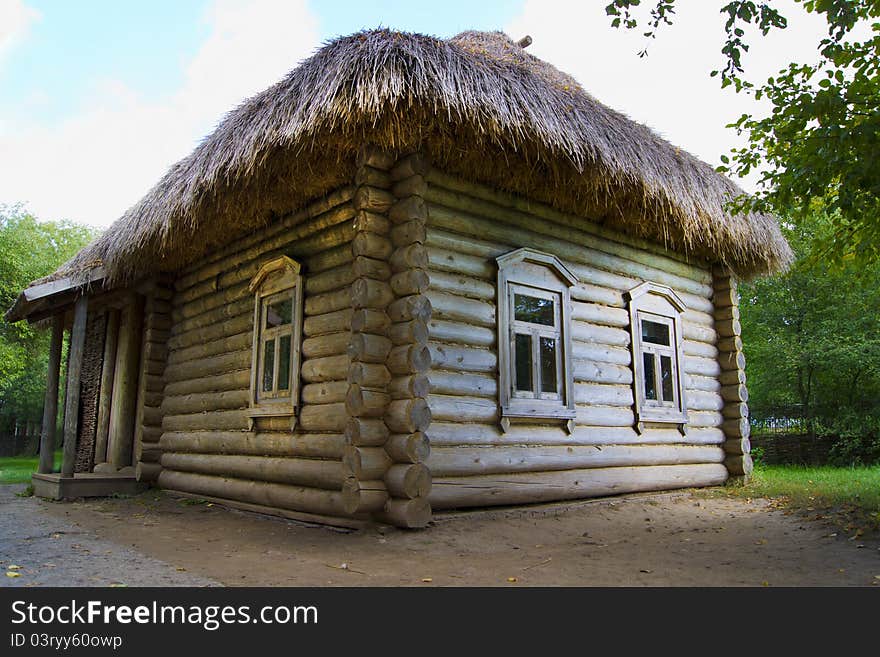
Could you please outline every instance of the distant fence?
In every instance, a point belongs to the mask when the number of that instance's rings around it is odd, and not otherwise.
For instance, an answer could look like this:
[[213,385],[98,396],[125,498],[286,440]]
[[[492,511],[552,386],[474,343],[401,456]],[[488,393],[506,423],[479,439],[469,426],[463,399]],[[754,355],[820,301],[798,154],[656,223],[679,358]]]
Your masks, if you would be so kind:
[[829,454],[833,443],[833,439],[813,437],[805,434],[774,432],[768,433],[758,431],[752,434],[750,440],[753,453],[757,449],[761,450],[761,462],[768,464],[786,464],[823,465],[828,463]]
[[13,423],[11,430],[0,431],[0,457],[21,456],[33,456],[38,455],[41,429],[40,423],[20,421]]

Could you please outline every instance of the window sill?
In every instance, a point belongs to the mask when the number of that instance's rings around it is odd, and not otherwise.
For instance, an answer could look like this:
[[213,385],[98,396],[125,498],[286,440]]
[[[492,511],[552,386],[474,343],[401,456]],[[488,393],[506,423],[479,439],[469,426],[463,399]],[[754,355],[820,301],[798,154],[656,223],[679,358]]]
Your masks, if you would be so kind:
[[557,422],[562,423],[569,434],[573,433],[576,412],[574,408],[562,407],[557,405],[547,406],[536,403],[540,400],[529,400],[528,403],[512,405],[501,409],[501,427],[504,432],[508,431],[512,424],[536,424],[550,422]]
[[297,409],[289,404],[279,403],[271,405],[265,403],[258,406],[253,406],[247,409],[246,415],[248,416],[248,430],[253,430],[255,422],[261,418],[290,418],[290,431],[295,428],[297,421]]

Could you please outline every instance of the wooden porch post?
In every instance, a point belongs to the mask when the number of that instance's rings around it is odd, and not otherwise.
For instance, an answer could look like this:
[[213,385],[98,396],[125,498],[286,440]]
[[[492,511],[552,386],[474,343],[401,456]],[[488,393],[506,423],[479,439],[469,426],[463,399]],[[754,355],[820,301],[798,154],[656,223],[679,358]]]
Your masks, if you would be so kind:
[[52,331],[49,354],[47,385],[45,397],[40,442],[39,462],[38,473],[52,473],[54,467],[53,458],[56,436],[59,384],[59,373],[63,339],[64,321],[63,313],[54,315],[52,323]]
[[134,429],[137,406],[137,392],[139,373],[140,352],[142,345],[141,335],[144,307],[143,298],[133,294],[131,299],[123,311],[120,323],[110,417],[110,436],[107,451],[107,461],[117,469],[132,466]]
[[94,461],[96,465],[108,461],[108,440],[110,429],[110,419],[115,370],[118,333],[120,318],[120,313],[118,309],[113,308],[108,310],[106,328],[98,411]]
[[81,371],[84,351],[88,302],[88,297],[84,295],[78,298],[75,303],[73,324],[70,334],[69,353],[65,407],[63,454],[61,473],[63,477],[72,477],[74,473],[79,419],[79,404]]

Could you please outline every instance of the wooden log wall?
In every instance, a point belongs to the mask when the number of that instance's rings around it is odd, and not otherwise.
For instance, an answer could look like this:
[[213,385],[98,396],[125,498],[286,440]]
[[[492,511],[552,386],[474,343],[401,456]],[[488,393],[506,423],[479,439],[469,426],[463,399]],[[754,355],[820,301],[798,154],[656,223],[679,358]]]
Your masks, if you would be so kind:
[[391,376],[385,364],[392,345],[387,335],[390,323],[386,308],[395,296],[390,283],[391,271],[387,261],[392,248],[390,222],[386,214],[395,200],[390,191],[391,181],[388,172],[394,161],[393,156],[377,149],[366,149],[361,153],[355,179],[357,187],[352,204],[357,213],[352,247],[355,275],[351,290],[351,330],[347,337],[347,352],[349,359],[344,401],[346,416],[343,467],[345,478],[342,488],[344,509],[349,515],[377,513],[384,508],[390,497],[383,477],[387,466],[383,447],[389,433],[384,419],[390,401],[388,386]]
[[[174,284],[161,409],[161,422],[159,486],[167,489],[284,509],[286,516],[314,521],[346,515],[343,502],[346,397],[351,360],[348,351],[351,340],[352,294],[362,271],[368,273],[389,249],[384,241],[356,232],[355,186],[347,186],[229,245],[181,272]],[[304,303],[300,404],[294,432],[287,417],[254,418],[250,427],[249,405],[254,299],[247,285],[263,263],[279,255],[288,255],[303,265]],[[376,287],[367,283],[365,295],[373,295]],[[365,259],[357,264],[355,252]]]
[[161,471],[159,442],[162,434],[162,402],[164,395],[164,372],[167,361],[171,322],[171,300],[173,296],[173,285],[169,277],[161,277],[147,283],[145,290],[144,319],[142,341],[142,354],[138,384],[134,458],[136,478],[140,481],[155,484]]
[[753,470],[753,463],[750,453],[750,428],[747,402],[748,398],[745,371],[745,360],[742,350],[741,330],[736,279],[727,268],[715,267],[713,272],[715,328],[719,335],[719,356],[721,392],[724,402],[721,410],[724,420],[722,426],[726,439],[724,443],[725,465],[731,477],[741,481],[747,481]]
[[[495,504],[516,504],[646,490],[719,484],[727,478],[724,425],[728,391],[722,383],[713,295],[716,289],[710,267],[672,256],[647,243],[630,239],[537,204],[454,178],[434,169],[424,174],[427,184],[422,195],[428,214],[424,245],[428,260],[430,315],[427,344],[431,357],[429,406],[434,419],[429,429],[430,453],[426,462],[433,480],[429,500],[434,509]],[[557,255],[580,280],[572,290],[572,357],[577,417],[572,435],[559,424],[515,424],[502,433],[497,398],[496,257],[523,246]],[[632,365],[628,313],[623,294],[646,279],[672,287],[689,307],[683,315],[685,381],[689,423],[686,435],[668,425],[648,424],[641,435],[634,430]]]

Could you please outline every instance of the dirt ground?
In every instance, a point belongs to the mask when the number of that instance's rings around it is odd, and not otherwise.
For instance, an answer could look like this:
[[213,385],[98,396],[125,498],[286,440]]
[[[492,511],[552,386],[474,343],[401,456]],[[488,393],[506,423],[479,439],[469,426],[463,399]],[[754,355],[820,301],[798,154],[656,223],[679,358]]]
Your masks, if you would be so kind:
[[0,567],[20,566],[18,578],[1,578],[0,586],[93,585],[423,586],[880,586],[880,542],[876,538],[852,540],[834,527],[774,508],[765,500],[745,500],[695,491],[641,495],[515,510],[492,510],[440,515],[427,530],[408,531],[385,527],[341,531],[236,511],[151,491],[136,497],[59,503],[13,495],[23,486],[0,486]]

